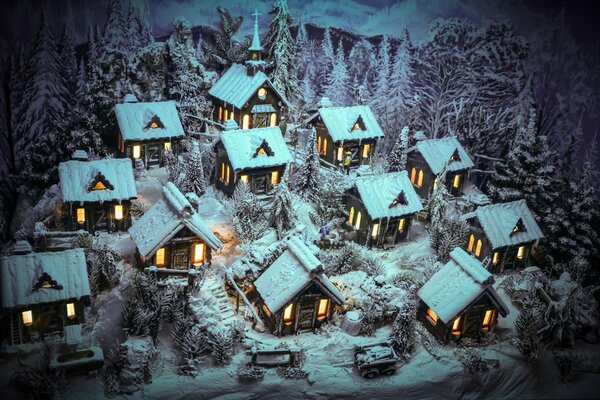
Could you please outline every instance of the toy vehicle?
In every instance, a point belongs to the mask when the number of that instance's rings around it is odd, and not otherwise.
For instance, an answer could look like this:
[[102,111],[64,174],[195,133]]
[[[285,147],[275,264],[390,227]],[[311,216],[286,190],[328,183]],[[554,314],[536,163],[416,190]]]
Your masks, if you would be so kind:
[[380,375],[390,375],[394,374],[397,368],[397,364],[400,360],[393,348],[391,346],[389,342],[383,342],[362,346],[358,346],[354,347],[355,363],[362,377],[370,379]]

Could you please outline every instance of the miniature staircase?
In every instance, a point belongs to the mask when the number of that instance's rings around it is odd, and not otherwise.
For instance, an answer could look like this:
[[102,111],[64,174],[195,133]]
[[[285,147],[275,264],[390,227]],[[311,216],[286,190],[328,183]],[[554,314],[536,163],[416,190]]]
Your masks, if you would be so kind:
[[201,290],[206,290],[212,293],[216,303],[216,307],[219,309],[221,320],[225,325],[231,325],[235,319],[236,314],[233,306],[231,303],[224,287],[222,279],[212,274],[210,274],[205,277]]
[[14,316],[11,316],[11,325],[12,331],[11,333],[12,337],[11,337],[13,346],[14,345],[21,344],[22,340],[20,324],[18,320],[15,321]]

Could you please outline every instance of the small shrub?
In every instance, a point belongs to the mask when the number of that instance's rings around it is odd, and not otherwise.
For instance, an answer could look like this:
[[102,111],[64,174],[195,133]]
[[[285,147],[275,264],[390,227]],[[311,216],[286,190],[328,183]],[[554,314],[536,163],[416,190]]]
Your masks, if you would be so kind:
[[265,369],[260,367],[249,364],[243,364],[238,367],[237,372],[238,379],[240,382],[249,383],[258,382],[256,381],[262,380],[265,374]]

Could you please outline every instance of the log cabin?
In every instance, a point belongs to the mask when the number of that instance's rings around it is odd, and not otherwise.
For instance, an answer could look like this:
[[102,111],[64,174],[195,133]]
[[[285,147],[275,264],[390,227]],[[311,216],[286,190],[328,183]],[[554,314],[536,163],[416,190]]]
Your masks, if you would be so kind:
[[137,198],[137,194],[132,166],[128,159],[112,159],[89,160],[85,151],[78,150],[73,154],[73,159],[59,164],[59,176],[62,199],[68,222],[67,223],[68,229],[73,230],[83,229],[89,232],[104,231],[110,232],[127,230],[131,225],[130,205],[132,200]]
[[472,212],[463,215],[469,226],[467,237],[464,243],[465,249],[483,262],[484,266],[493,273],[497,273],[510,269],[525,268],[530,266],[531,253],[532,249],[543,236],[543,234],[525,200],[512,201],[514,202],[494,204],[479,207]]
[[357,178],[353,187],[345,192],[344,201],[348,217],[347,225],[356,231],[356,241],[364,245],[381,247],[387,245],[392,245],[406,239],[412,223],[413,216],[424,208],[409,179],[406,171],[385,173],[381,175],[368,175]]
[[83,323],[85,306],[89,305],[90,291],[84,250],[80,248],[63,251],[35,253],[27,242],[19,240],[16,244],[13,254],[0,259],[1,310],[0,326],[2,341],[11,345],[18,345],[41,340],[54,340],[64,336],[66,326],[75,325]]
[[139,220],[135,221],[129,232],[136,246],[136,262],[141,268],[150,267],[156,272],[162,275],[186,275],[191,270],[196,270],[210,266],[211,252],[221,249],[222,243],[209,228],[200,216],[198,211],[173,183],[169,182],[163,188],[163,197],[154,204]]
[[246,130],[236,129],[235,121],[227,121],[226,128],[215,146],[216,158],[214,181],[215,187],[228,195],[232,195],[238,182],[245,182],[254,194],[267,194],[274,186],[278,184],[287,166],[291,160],[291,155],[279,128],[275,127],[257,128]]
[[219,80],[209,90],[213,107],[213,120],[223,124],[229,120],[234,120],[236,124],[244,129],[279,126],[282,120],[283,113],[290,108],[290,104],[282,92],[278,90],[264,72],[265,63],[261,58],[262,47],[260,43],[260,37],[258,33],[258,23],[255,17],[254,32],[252,43],[248,50],[250,59],[246,61],[246,65],[233,64]]
[[446,184],[451,194],[457,196],[461,194],[470,169],[475,165],[468,154],[456,137],[446,137],[439,139],[433,139],[418,141],[415,146],[408,150],[406,169],[417,192],[424,199],[429,199],[439,180],[438,176],[446,170]]
[[253,284],[258,295],[257,306],[259,314],[269,329],[275,334],[279,336],[314,330],[331,319],[335,310],[335,305],[339,306],[345,301],[344,297],[323,272],[323,266],[314,253],[299,237],[291,236],[285,243],[285,250],[262,274]]
[[362,165],[369,164],[378,140],[384,136],[383,131],[369,106],[333,107],[320,107],[318,112],[307,119],[306,123],[316,129],[317,139],[317,150],[322,160],[332,165],[339,166],[343,165],[346,157],[350,157],[350,168],[356,168]]
[[179,142],[184,138],[185,133],[174,101],[150,102],[138,102],[134,95],[127,94],[123,103],[115,105],[115,113],[119,127],[118,144],[119,156],[128,157],[134,161],[138,159],[143,160],[146,168],[164,166],[164,150],[171,150],[177,153],[180,147]]
[[417,317],[434,336],[444,344],[464,338],[477,338],[495,330],[499,314],[504,318],[509,314],[509,310],[494,288],[494,277],[484,267],[481,262],[462,249],[458,247],[451,251],[449,261],[435,273],[431,277],[418,291],[419,302]]

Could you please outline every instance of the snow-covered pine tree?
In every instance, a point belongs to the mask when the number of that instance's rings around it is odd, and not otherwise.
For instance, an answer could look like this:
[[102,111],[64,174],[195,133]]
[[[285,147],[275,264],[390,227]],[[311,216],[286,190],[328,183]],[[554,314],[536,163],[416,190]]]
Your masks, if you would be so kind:
[[77,75],[78,71],[77,62],[71,27],[67,24],[65,25],[59,47],[59,57],[62,61],[62,69],[61,73],[64,78],[67,91],[69,97],[67,103],[69,107],[73,107],[75,103],[75,98],[72,96],[76,93],[77,87]]
[[351,97],[349,87],[349,78],[344,53],[342,40],[340,40],[335,56],[335,62],[330,74],[327,79],[327,83],[324,90],[325,96],[327,96],[335,106],[344,106],[350,104],[349,100]]
[[309,65],[307,62],[308,53],[309,49],[309,43],[308,34],[304,23],[300,23],[298,29],[295,40],[295,53],[294,64],[296,71],[296,76],[297,80],[301,82],[305,79],[306,71]]
[[168,177],[168,181],[171,182],[181,190],[184,192],[186,191],[181,176],[184,171],[184,167],[178,155],[177,155],[170,149],[165,149],[163,152],[164,159]]
[[232,197],[231,204],[232,223],[236,236],[240,242],[249,243],[259,238],[264,232],[267,227],[267,223],[263,214],[263,208],[255,194],[252,193],[246,183],[240,181],[237,184]]
[[247,57],[247,49],[249,48],[251,39],[247,39],[241,42],[237,42],[234,38],[240,27],[243,21],[243,15],[233,19],[229,11],[221,6],[216,7],[220,17],[220,25],[221,31],[213,31],[213,42],[207,40],[203,41],[204,51],[208,58],[207,62],[214,67],[221,68],[225,68],[234,63],[243,63]]
[[305,108],[312,107],[315,102],[315,92],[313,88],[312,80],[314,75],[314,70],[310,67],[308,67],[306,72],[303,78],[300,83],[299,92],[300,90],[300,96],[304,103]]
[[400,307],[392,328],[390,339],[392,346],[398,355],[405,359],[409,358],[415,348],[415,337],[417,304],[413,293],[409,293]]
[[121,0],[110,0],[108,6],[108,19],[105,26],[103,38],[106,48],[112,50],[122,52],[127,52],[128,48],[127,31],[125,23],[126,22],[122,12],[121,4]]
[[289,189],[288,182],[288,171],[286,169],[280,182],[273,190],[273,196],[270,201],[269,209],[270,213],[268,222],[270,227],[274,227],[276,230],[279,241],[283,238],[285,232],[294,226],[295,212],[293,208],[292,195]]
[[188,161],[185,165],[186,169],[186,179],[187,191],[191,191],[195,193],[199,196],[203,194],[206,189],[207,184],[205,180],[204,168],[202,161],[202,153],[199,141],[195,139],[189,141],[188,154]]
[[335,62],[335,54],[332,42],[330,26],[325,28],[323,39],[317,57],[320,60],[318,73],[316,77],[316,82],[318,85],[316,92],[319,98],[323,96],[325,85],[333,69]]
[[124,22],[126,33],[126,50],[131,54],[135,53],[139,49],[144,46],[142,45],[141,30],[141,22],[138,16],[136,8],[131,4],[128,11],[127,16],[124,20]]
[[335,220],[343,216],[345,212],[345,207],[343,201],[344,188],[343,187],[343,181],[339,179],[336,175],[329,173],[325,173],[321,175],[321,181],[317,193],[315,197],[316,201],[316,209],[319,219],[318,224],[322,226],[329,223],[335,224]]
[[389,172],[401,171],[405,169],[407,158],[407,154],[409,138],[409,134],[410,130],[408,126],[405,126],[401,131],[397,138],[387,159],[387,168]]
[[390,75],[388,96],[386,101],[388,101],[391,109],[390,111],[393,115],[393,120],[397,123],[403,123],[405,118],[404,115],[408,107],[407,102],[412,96],[411,92],[412,70],[411,60],[412,44],[407,29],[404,29],[400,43],[393,58]]
[[196,51],[195,55],[198,62],[202,64],[206,62],[207,58],[204,48],[202,36],[199,36],[198,39],[196,46]]
[[316,147],[316,133],[313,127],[310,133],[307,143],[307,158],[296,175],[295,188],[296,192],[300,194],[304,199],[314,200],[317,192],[320,186],[321,177],[320,164],[320,157]]
[[23,95],[29,79],[29,75],[31,71],[28,58],[22,45],[19,45],[11,58],[10,67],[10,79],[8,83],[9,87],[10,115],[10,121],[12,128],[12,144],[14,157],[15,171],[21,164],[23,155],[16,151],[16,146],[20,139],[24,136],[27,129],[24,124],[25,112],[28,106]]
[[292,24],[292,18],[289,12],[287,0],[275,0],[273,8],[270,12],[273,16],[273,18],[269,25],[265,46],[268,50],[267,65],[271,69],[270,78],[276,88],[281,91],[287,99],[293,98],[298,93],[298,86],[295,69],[295,57],[296,47],[291,35],[290,28]]
[[377,115],[385,115],[388,101],[388,96],[390,81],[390,46],[388,36],[384,34],[383,39],[378,48],[376,61],[377,69],[377,73],[372,91],[373,95],[371,106],[373,108]]
[[[348,70],[349,76],[357,82],[365,85],[365,93],[369,92],[370,78],[372,77],[373,71],[377,70],[375,57],[376,53],[374,46],[367,40],[363,38],[356,42],[353,46],[349,54],[348,61]],[[367,104],[370,99],[365,97]]]

